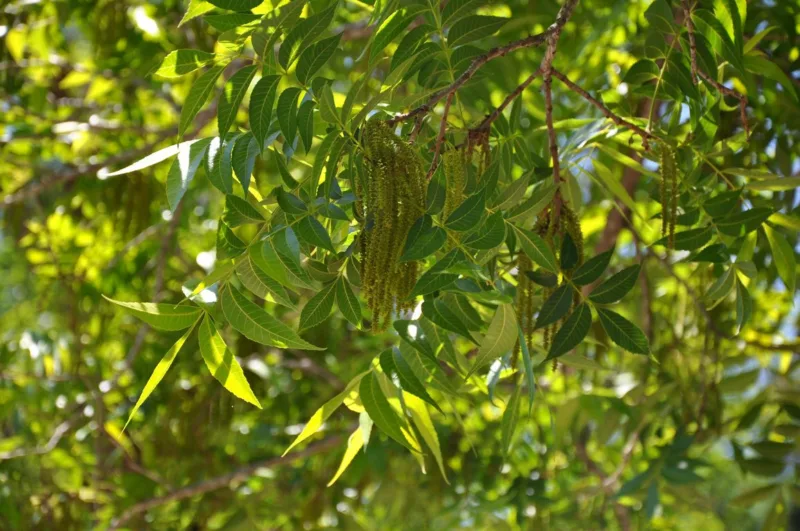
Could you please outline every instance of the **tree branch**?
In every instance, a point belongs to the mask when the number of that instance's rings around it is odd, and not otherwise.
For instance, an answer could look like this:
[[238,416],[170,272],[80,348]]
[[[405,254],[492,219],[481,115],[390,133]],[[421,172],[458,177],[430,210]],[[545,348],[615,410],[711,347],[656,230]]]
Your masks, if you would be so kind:
[[561,81],[571,90],[575,92],[588,101],[597,108],[609,119],[619,126],[627,128],[631,130],[642,137],[645,149],[649,149],[648,141],[658,139],[653,134],[634,124],[626,120],[609,110],[605,105],[582,88],[574,83],[562,73],[556,69],[552,69],[552,75]]
[[710,75],[698,67],[697,58],[696,44],[694,32],[694,25],[691,16],[691,9],[688,0],[682,0],[682,6],[684,13],[684,19],[689,38],[691,65],[693,78],[696,84],[697,82],[696,76],[698,76],[714,87],[722,94],[735,98],[739,101],[740,117],[748,140],[750,135],[750,130],[746,112],[747,100],[746,96],[733,89],[727,87],[720,83]]
[[241,467],[227,474],[196,483],[170,492],[168,494],[140,502],[125,510],[119,517],[112,521],[109,529],[117,529],[137,515],[170,502],[181,500],[226,487],[233,482],[241,481],[256,473],[259,469],[285,465],[322,453],[336,446],[342,442],[344,436],[336,435],[323,440],[300,451],[294,453],[284,458],[277,457],[264,460]]
[[544,32],[521,39],[500,47],[496,47],[473,60],[469,66],[454,82],[431,95],[427,102],[406,113],[398,114],[387,122],[392,125],[430,112],[437,103],[450,94],[454,93],[475,75],[480,68],[491,60],[501,57],[519,49],[539,46],[547,41],[552,35],[560,33],[572,13],[579,0],[566,0],[565,4],[561,7],[554,22]]
[[430,180],[436,169],[438,167],[441,148],[444,141],[448,116],[454,93],[450,93],[447,97],[435,146],[433,159],[426,176],[426,180]]
[[541,74],[542,70],[538,69],[524,81],[512,92],[506,97],[504,101],[477,126],[472,131],[488,131],[491,125],[502,113],[507,106],[515,99],[520,96],[525,89]]

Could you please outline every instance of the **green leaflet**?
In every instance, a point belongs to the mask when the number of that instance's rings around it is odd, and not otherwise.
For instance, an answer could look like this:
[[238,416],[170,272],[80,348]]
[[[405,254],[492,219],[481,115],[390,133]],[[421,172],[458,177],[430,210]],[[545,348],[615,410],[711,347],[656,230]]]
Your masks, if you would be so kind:
[[335,289],[337,283],[333,282],[326,286],[307,302],[301,313],[300,322],[300,329],[303,330],[313,327],[321,323],[328,318],[332,310],[336,294]]
[[437,433],[424,402],[417,397],[408,393],[404,392],[403,397],[406,407],[411,416],[412,421],[417,428],[426,444],[430,449],[433,454],[445,482],[449,484]]
[[476,0],[449,0],[442,11],[442,15],[441,16],[443,25],[451,25],[477,9],[482,5],[480,1]]
[[529,401],[529,415],[532,411],[535,397],[536,386],[531,355],[523,332],[522,327],[518,326],[518,342],[520,346],[524,367],[527,384]]
[[591,292],[589,299],[593,302],[600,304],[609,304],[617,301],[623,298],[634,286],[642,266],[638,264],[633,266],[626,268],[607,279]]
[[253,8],[258,6],[265,0],[205,0],[210,3],[221,8],[234,11],[248,11]]
[[401,262],[420,260],[436,252],[445,244],[447,236],[445,231],[439,227],[429,227],[428,230],[418,235],[412,240],[412,235],[410,230],[407,240],[405,248],[403,253],[399,260]]
[[464,200],[449,216],[445,223],[445,227],[451,230],[460,232],[472,229],[479,223],[483,215],[485,207],[485,199],[486,197],[485,190],[482,190]]
[[511,304],[500,304],[490,324],[486,335],[481,342],[474,364],[467,376],[469,377],[482,367],[503,355],[514,347],[517,339],[517,317]]
[[337,48],[340,42],[342,33],[320,41],[303,51],[300,56],[296,70],[297,77],[301,84],[307,85],[311,78],[320,68],[326,64]]
[[570,285],[564,284],[555,291],[552,294],[544,303],[541,308],[535,324],[536,329],[552,324],[560,319],[569,312],[572,304],[574,292]]
[[134,172],[147,168],[178,154],[183,150],[188,150],[189,146],[204,139],[199,139],[195,140],[190,140],[167,147],[148,155],[132,164],[114,172],[109,173],[106,177],[112,177]]
[[450,29],[447,38],[449,46],[454,47],[491,36],[501,28],[509,19],[490,16],[473,15],[457,21]]
[[216,244],[217,257],[223,260],[236,257],[240,255],[246,251],[247,246],[224,222],[220,221],[218,225]]
[[750,293],[741,281],[737,277],[736,282],[736,308],[737,330],[737,335],[749,320],[752,313],[753,302]]
[[301,432],[286,450],[282,453],[283,457],[295,447],[309,438],[321,428],[324,423],[333,413],[356,388],[359,384],[365,375],[370,374],[371,370],[362,373],[353,378],[347,385],[343,391],[328,401],[315,412],[306,424],[304,428]]
[[208,148],[205,161],[206,174],[211,182],[217,189],[226,194],[233,194],[233,172],[232,159],[235,142],[240,138],[241,134],[236,133],[227,135],[223,140],[218,137],[213,139]]
[[283,348],[294,348],[308,350],[325,350],[303,340],[291,329],[267,313],[254,303],[250,301],[233,286],[228,285],[222,290],[221,303],[223,313],[231,326],[246,337],[261,344]]
[[396,374],[403,390],[420,398],[441,411],[441,409],[434,399],[428,394],[422,381],[418,379],[408,362],[403,356],[400,349],[390,348],[383,351],[379,356],[380,365],[384,372],[389,376]]
[[314,116],[313,111],[316,104],[313,100],[305,100],[300,106],[297,115],[297,125],[301,140],[303,144],[305,152],[308,153],[312,146],[314,133],[314,128],[313,124],[314,120]]
[[243,285],[250,291],[261,298],[266,299],[270,296],[278,303],[295,310],[296,306],[291,299],[285,288],[276,280],[271,277],[260,267],[255,262],[254,256],[258,256],[260,247],[256,246],[251,248],[249,254],[236,262],[236,270],[237,276]]
[[796,257],[793,249],[785,237],[766,223],[763,227],[772,251],[774,262],[779,275],[783,281],[789,293],[794,293],[796,288]]
[[281,131],[286,142],[291,145],[295,138],[297,127],[297,98],[301,92],[301,89],[296,87],[289,87],[281,93],[278,99],[277,108],[276,112]]
[[283,41],[279,50],[278,57],[279,64],[286,70],[311,41],[324,31],[329,25],[333,18],[338,2],[335,2],[332,6],[321,12],[313,15],[296,23]]
[[177,78],[192,72],[206,65],[214,59],[214,54],[199,50],[189,49],[180,49],[169,53],[156,70],[153,75],[163,78]]
[[589,332],[592,320],[591,311],[587,303],[581,303],[567,319],[555,335],[546,360],[553,359],[568,352],[579,345]]
[[281,77],[277,75],[263,76],[256,84],[251,94],[249,112],[249,121],[252,132],[259,146],[263,146],[268,133],[272,117],[273,107],[275,103],[276,93],[277,87]]
[[607,268],[613,255],[613,249],[595,256],[588,260],[575,271],[571,279],[573,283],[579,286],[590,284],[598,279]]
[[649,347],[647,339],[642,330],[632,323],[613,311],[603,308],[597,308],[598,315],[602,326],[614,343],[631,352],[639,354],[649,354]]
[[237,139],[233,149],[231,161],[233,170],[241,182],[245,197],[248,193],[249,187],[256,157],[261,151],[257,141],[252,133],[248,133],[241,136]]
[[519,419],[519,403],[521,392],[521,386],[517,385],[514,390],[504,412],[501,422],[501,447],[504,456],[507,456],[510,450],[513,437],[516,431]]
[[240,365],[227,346],[211,320],[210,316],[206,315],[201,323],[198,340],[201,354],[210,372],[226,389],[239,398],[261,409],[261,405],[253,393]]
[[123,432],[135,414],[141,406],[152,393],[163,378],[173,362],[176,356],[194,329],[194,325],[192,325],[173,345],[159,362],[144,387],[141,394],[134,407],[131,411],[123,428]]
[[336,252],[329,234],[319,221],[315,218],[310,216],[306,216],[299,221],[295,227],[297,235],[299,238],[309,245],[324,249],[334,253]]
[[498,211],[487,218],[485,222],[479,229],[464,240],[464,245],[473,249],[486,250],[492,249],[502,244],[506,237],[506,225],[503,217],[502,212]]
[[213,28],[220,32],[227,32],[241,27],[243,31],[251,30],[257,28],[262,18],[262,15],[255,15],[243,13],[232,13],[234,14],[214,15],[204,16],[204,20]]
[[547,243],[539,236],[533,232],[518,228],[512,224],[511,226],[514,230],[520,245],[527,256],[535,263],[541,267],[556,274],[559,270],[555,256]]
[[333,485],[349,466],[358,453],[365,445],[364,433],[360,427],[352,433],[348,439],[347,446],[341,462],[336,472],[327,485],[329,487]]
[[392,408],[383,391],[377,376],[374,372],[371,372],[363,377],[359,385],[359,396],[364,407],[369,416],[380,429],[390,437],[413,452],[417,452],[409,442],[403,432],[402,427],[404,424]]
[[197,142],[186,145],[187,143],[182,144],[174,161],[169,170],[166,187],[167,197],[170,208],[174,211],[186,192],[197,171],[204,159],[208,147],[213,139],[207,138]]
[[105,299],[125,309],[149,325],[159,330],[170,331],[176,331],[185,329],[195,323],[199,317],[202,311],[199,307],[190,304],[182,305],[175,305],[163,303],[155,303],[125,302],[112,299],[103,295]]
[[345,318],[352,324],[360,329],[362,318],[362,311],[360,303],[358,299],[353,292],[349,282],[342,276],[336,281],[336,299],[337,305]]
[[255,223],[261,223],[265,221],[261,213],[252,205],[247,200],[231,194],[227,194],[226,199],[225,210],[222,217],[223,221],[230,227],[237,227],[241,225]]
[[197,114],[205,104],[214,87],[216,81],[224,69],[226,65],[216,65],[208,70],[197,79],[192,86],[182,108],[181,112],[179,130],[179,135],[181,138],[191,124]]

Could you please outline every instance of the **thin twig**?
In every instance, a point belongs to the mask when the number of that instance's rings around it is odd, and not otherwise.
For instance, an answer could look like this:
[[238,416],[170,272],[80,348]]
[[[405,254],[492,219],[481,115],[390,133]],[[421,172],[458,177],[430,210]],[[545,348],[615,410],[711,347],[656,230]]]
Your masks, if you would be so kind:
[[691,10],[688,3],[688,0],[682,0],[682,5],[684,13],[684,20],[687,30],[690,46],[691,70],[693,82],[696,86],[698,84],[697,63],[696,55],[697,53],[696,48],[695,31],[693,22],[691,16]]
[[431,95],[425,103],[406,113],[399,114],[388,121],[390,125],[398,123],[430,112],[437,103],[450,94],[455,92],[475,75],[480,68],[491,60],[501,57],[520,49],[539,46],[546,42],[554,34],[559,33],[570,17],[579,0],[567,0],[565,4],[561,7],[554,22],[543,32],[513,42],[506,45],[493,48],[484,54],[475,58],[469,66],[455,81]]
[[442,145],[444,142],[448,117],[454,93],[450,93],[447,98],[445,104],[439,130],[434,150],[433,160],[426,176],[426,180],[430,180],[438,166]]
[[559,71],[553,68],[552,75],[561,81],[571,90],[575,92],[588,101],[597,108],[609,119],[613,121],[616,125],[627,128],[631,130],[642,137],[645,149],[649,149],[648,142],[651,140],[657,140],[656,136],[640,127],[614,113],[610,110],[600,101],[572,81],[565,75]]
[[524,81],[512,92],[506,97],[504,101],[477,126],[472,131],[479,131],[488,130],[493,122],[499,117],[507,106],[515,99],[520,96],[525,89],[541,74],[542,70],[538,69]]
[[294,453],[284,458],[280,457],[271,458],[244,466],[227,474],[193,484],[173,491],[165,495],[149,499],[134,505],[126,510],[110,524],[109,529],[116,529],[137,515],[170,502],[181,500],[226,487],[231,483],[244,480],[256,473],[259,469],[285,465],[322,453],[340,444],[343,439],[342,435],[334,435],[302,450]]
[[682,5],[684,13],[684,20],[689,38],[691,66],[693,76],[698,76],[707,82],[715,88],[722,94],[735,98],[739,101],[740,117],[748,140],[750,135],[750,130],[746,112],[747,100],[746,96],[733,89],[731,89],[718,82],[715,78],[698,67],[697,58],[696,44],[694,32],[694,25],[691,18],[691,9],[688,0],[682,0]]

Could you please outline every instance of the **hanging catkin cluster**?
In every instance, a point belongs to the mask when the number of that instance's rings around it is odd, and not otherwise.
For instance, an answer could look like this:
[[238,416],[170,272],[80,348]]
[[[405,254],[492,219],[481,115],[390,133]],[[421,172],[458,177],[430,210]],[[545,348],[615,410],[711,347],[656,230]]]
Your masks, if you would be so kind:
[[[528,276],[527,273],[532,270],[532,263],[528,256],[523,253],[519,253],[517,257],[517,312],[519,316],[519,323],[523,333],[529,351],[532,351],[532,341],[535,323],[533,302],[534,298],[534,284]],[[518,343],[516,349],[521,348]]]
[[668,249],[674,248],[674,238],[677,215],[678,192],[677,173],[678,175],[677,165],[674,152],[670,146],[664,145],[660,151],[660,171],[661,175],[660,192],[662,211],[662,237],[668,237]]
[[467,162],[471,164],[475,154],[478,153],[478,175],[482,176],[491,161],[491,149],[489,143],[489,130],[480,129],[471,131],[468,136],[465,152]]
[[448,150],[442,155],[446,187],[445,202],[444,202],[442,219],[446,220],[455,209],[460,205],[464,198],[464,192],[466,181],[466,172],[464,154],[458,150]]
[[398,311],[412,309],[413,303],[408,297],[417,281],[418,265],[416,261],[398,263],[410,228],[418,217],[425,211],[425,175],[418,154],[407,144],[396,137],[385,123],[374,120],[366,125],[363,134],[366,173],[365,182],[356,189],[364,220],[360,237],[362,276],[362,287],[372,314],[373,330],[384,330],[389,324],[392,312],[396,305]]

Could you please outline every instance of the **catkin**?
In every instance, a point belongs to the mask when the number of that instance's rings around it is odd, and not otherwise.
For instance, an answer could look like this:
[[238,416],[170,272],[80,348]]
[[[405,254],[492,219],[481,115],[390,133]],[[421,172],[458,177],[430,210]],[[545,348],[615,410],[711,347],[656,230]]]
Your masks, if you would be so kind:
[[442,155],[446,187],[445,201],[443,209],[442,219],[446,220],[455,209],[460,205],[464,198],[464,192],[466,181],[466,176],[465,159],[462,153],[458,150],[448,150]]
[[413,308],[414,300],[408,300],[418,277],[418,265],[416,261],[397,263],[410,228],[425,208],[425,176],[420,158],[411,146],[399,140],[384,122],[374,121],[366,125],[363,134],[365,154],[365,185],[357,187],[358,202],[355,208],[361,208],[362,228],[360,235],[362,286],[372,317],[373,329],[377,331],[385,330],[389,324],[393,310],[401,311]]
[[669,250],[674,248],[674,238],[677,215],[678,191],[677,175],[678,171],[674,152],[671,147],[665,145],[661,147],[660,156],[660,170],[661,178],[660,189],[662,212],[662,237],[667,237]]

